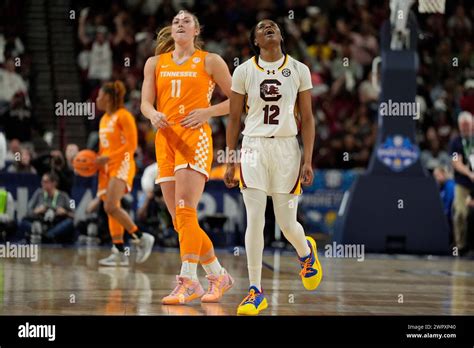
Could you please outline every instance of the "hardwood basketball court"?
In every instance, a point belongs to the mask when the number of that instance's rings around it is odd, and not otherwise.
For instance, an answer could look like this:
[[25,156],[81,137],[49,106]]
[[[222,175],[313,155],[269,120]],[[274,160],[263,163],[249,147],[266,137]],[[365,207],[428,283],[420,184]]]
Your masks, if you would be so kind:
[[[160,299],[171,291],[180,266],[179,254],[173,250],[155,250],[146,264],[124,268],[102,268],[96,262],[110,252],[105,248],[66,248],[50,246],[40,246],[39,261],[33,262],[27,259],[0,259],[0,315],[235,315],[237,306],[247,291],[248,283],[245,253],[234,256],[234,252],[220,250],[218,254],[222,264],[236,280],[236,284],[219,304],[203,304],[199,302],[182,306],[163,306]],[[299,268],[295,255],[287,252],[265,253],[263,272],[263,288],[269,298],[269,308],[261,313],[268,315],[474,315],[474,261],[447,257],[434,257],[367,255],[362,263],[354,259],[327,258],[320,254],[320,260],[324,269],[323,281],[316,292],[305,291],[298,276]],[[201,268],[199,273],[202,286],[208,288]]]

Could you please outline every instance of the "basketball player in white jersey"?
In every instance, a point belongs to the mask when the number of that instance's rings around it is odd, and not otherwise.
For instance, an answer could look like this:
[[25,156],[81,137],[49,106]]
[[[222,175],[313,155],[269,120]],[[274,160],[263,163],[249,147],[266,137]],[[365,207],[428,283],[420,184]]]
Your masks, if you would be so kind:
[[[270,20],[261,20],[252,31],[249,39],[256,55],[236,68],[233,74],[230,103],[230,113],[226,136],[228,151],[236,150],[240,131],[241,114],[245,106],[246,114],[241,153],[241,173],[240,186],[247,212],[247,226],[245,240],[250,286],[248,294],[239,305],[237,315],[256,315],[268,305],[261,286],[262,261],[264,245],[264,229],[267,195],[272,197],[276,220],[286,238],[296,249],[301,267],[300,275],[305,288],[309,290],[317,289],[322,277],[322,269],[317,256],[317,245],[311,237],[306,237],[302,226],[297,220],[298,195],[301,194],[301,185],[311,185],[314,176],[311,163],[315,134],[315,128],[311,104],[311,92],[312,86],[310,72],[307,67],[284,52],[282,34],[277,24]],[[224,181],[228,187],[236,186],[235,176],[235,163],[228,163]],[[298,132],[296,117],[297,111],[301,117],[301,132],[304,149],[303,160],[296,136]]]

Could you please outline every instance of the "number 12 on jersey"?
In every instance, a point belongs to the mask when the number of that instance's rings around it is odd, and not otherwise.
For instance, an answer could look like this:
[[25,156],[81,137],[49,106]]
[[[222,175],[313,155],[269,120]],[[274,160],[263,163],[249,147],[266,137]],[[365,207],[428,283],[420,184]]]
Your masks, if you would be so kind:
[[279,115],[280,111],[280,110],[278,105],[267,105],[263,108],[264,114],[264,124],[279,124],[279,120],[275,118]]
[[179,98],[181,93],[181,80],[171,80],[172,87],[171,92],[171,97],[174,98]]

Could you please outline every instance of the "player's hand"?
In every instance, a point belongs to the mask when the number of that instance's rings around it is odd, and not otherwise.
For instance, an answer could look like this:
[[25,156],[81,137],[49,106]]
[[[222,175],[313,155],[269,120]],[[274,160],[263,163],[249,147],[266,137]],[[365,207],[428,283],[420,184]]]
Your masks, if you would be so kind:
[[229,163],[228,165],[227,163],[226,171],[224,177],[224,182],[227,187],[230,188],[236,187],[238,184],[238,180],[235,179],[235,164],[231,163]]
[[98,156],[96,159],[96,164],[99,166],[104,166],[109,161],[109,157],[107,156]]
[[312,165],[304,163],[301,170],[301,184],[306,186],[310,186],[313,182],[314,176]]
[[152,124],[155,128],[160,129],[165,128],[170,126],[169,122],[166,119],[166,115],[160,112],[156,111],[156,113],[155,113],[149,118]]
[[470,172],[469,177],[471,181],[474,181],[474,172]]
[[209,120],[211,116],[208,109],[206,108],[199,108],[194,110],[193,110],[181,121],[181,125],[186,128],[196,129],[200,127]]

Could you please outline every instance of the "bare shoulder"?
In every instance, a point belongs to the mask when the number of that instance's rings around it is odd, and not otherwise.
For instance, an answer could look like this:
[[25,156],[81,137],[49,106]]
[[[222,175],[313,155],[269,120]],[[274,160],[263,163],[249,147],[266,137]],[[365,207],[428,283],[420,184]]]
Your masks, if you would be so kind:
[[205,61],[208,62],[214,62],[220,60],[218,61],[223,61],[223,60],[220,55],[216,54],[217,53],[208,52],[208,53],[205,58]]
[[209,52],[206,56],[204,61],[205,65],[205,69],[207,73],[211,76],[214,76],[215,74],[219,75],[224,71],[222,70],[227,68],[227,65],[223,58],[219,55],[218,54]]
[[145,64],[144,70],[146,71],[149,70],[154,70],[158,61],[160,56],[158,55],[156,56],[152,56],[148,58]]
[[209,52],[206,56],[205,59],[205,63],[206,67],[212,67],[221,65],[221,66],[226,64],[223,58],[219,55],[218,54]]

